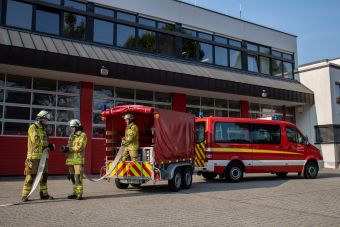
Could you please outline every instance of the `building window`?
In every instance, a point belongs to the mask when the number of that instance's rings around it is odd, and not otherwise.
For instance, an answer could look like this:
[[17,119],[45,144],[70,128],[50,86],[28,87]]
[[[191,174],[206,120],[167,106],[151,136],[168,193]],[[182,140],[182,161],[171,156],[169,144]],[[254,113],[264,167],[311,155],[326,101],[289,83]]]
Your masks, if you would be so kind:
[[190,36],[195,37],[197,36],[197,32],[193,30],[185,28],[182,28],[181,31],[182,33]]
[[283,74],[284,78],[286,78],[293,79],[293,65],[292,63],[284,62],[283,63]]
[[171,56],[175,56],[174,46],[175,46],[174,42],[175,42],[174,36],[168,35],[161,33],[159,33],[159,50],[160,54]]
[[340,104],[340,82],[336,82],[335,85],[335,89],[336,99],[336,103]]
[[248,71],[254,72],[258,72],[258,68],[257,57],[252,55],[248,55],[247,57]]
[[282,61],[274,59],[272,59],[272,74],[273,76],[277,76],[282,77]]
[[64,22],[63,33],[66,37],[78,39],[85,39],[85,32],[86,20],[85,16],[74,14],[67,12],[65,12],[64,15]]
[[199,38],[211,41],[212,39],[212,35],[210,34],[199,32],[198,31],[198,36]]
[[182,50],[181,54],[183,58],[190,60],[196,60],[196,52],[197,42],[193,40],[189,39],[182,38]]
[[59,5],[61,4],[61,0],[39,0],[45,2],[52,4]]
[[151,31],[139,29],[138,32],[138,49],[145,52],[155,52],[156,50],[156,33]]
[[[79,99],[80,91],[79,84],[71,82],[61,81],[28,77],[23,76],[9,75],[5,76],[3,74],[0,78],[0,96],[3,95],[0,99],[0,109],[4,111],[4,115],[1,111],[0,118],[3,126],[0,131],[4,135],[27,135],[28,126],[35,121],[37,114],[43,109],[44,109],[50,112],[52,117],[47,126],[47,134],[50,136],[65,137],[69,136],[69,133],[67,125],[69,120],[80,117],[79,112]],[[7,92],[4,94],[3,89]]]
[[339,144],[340,142],[340,125],[317,125],[319,126],[315,126],[316,143],[335,143]]
[[121,12],[117,12],[117,19],[119,19],[132,22],[136,22],[136,16],[131,14]]
[[241,51],[237,51],[237,50],[230,49],[230,66],[231,68],[242,69],[242,68]]
[[211,45],[204,43],[199,43],[199,58],[200,62],[208,63],[212,64],[213,62],[212,49],[212,45]]
[[93,37],[93,41],[95,42],[102,43],[110,45],[113,45],[113,34],[114,32],[113,27],[113,23],[101,20],[95,19],[94,20]]
[[270,55],[270,48],[269,47],[259,46],[259,51],[260,53]]
[[94,9],[94,13],[100,15],[109,17],[113,18],[114,16],[114,12],[115,11],[104,8],[95,6]]
[[137,90],[126,88],[95,85],[94,87],[93,110],[93,137],[98,138],[104,138],[105,134],[105,124],[101,118],[101,113],[105,107],[106,109],[121,105],[131,105],[135,104],[137,105],[152,106],[165,109],[171,109],[171,95],[168,93],[157,92],[142,90]]
[[240,105],[238,101],[225,100],[221,99],[217,99],[205,97],[192,96],[188,95],[186,97],[186,112],[191,113],[197,116],[197,117],[201,115],[206,116],[236,117],[240,117]]
[[139,17],[139,24],[141,24],[152,27],[156,27],[156,21],[150,19]]
[[36,31],[55,35],[59,35],[60,33],[59,29],[60,25],[60,15],[57,13],[37,9],[36,12]]
[[253,52],[258,52],[258,45],[253,44],[249,43],[247,43],[247,46],[246,46],[248,50],[255,51]]
[[270,73],[270,60],[269,58],[260,56],[259,58],[260,60],[260,71],[261,73],[269,75]]
[[224,66],[228,66],[229,59],[228,56],[228,49],[226,48],[221,47],[217,46],[215,46],[215,64],[218,65]]
[[242,48],[241,47],[241,42],[239,41],[234,40],[230,39],[229,40],[229,45],[236,47]]
[[136,43],[136,39],[135,35],[136,29],[133,27],[128,26],[119,24],[117,26],[117,46],[122,47],[133,49],[135,48]]
[[175,29],[175,25],[167,23],[162,22],[158,22],[158,28],[164,30],[170,31],[174,31]]
[[223,37],[218,36],[214,36],[214,40],[216,43],[225,44],[223,45],[228,45],[228,39]]
[[12,0],[8,0],[7,3],[6,25],[25,29],[31,29],[32,27],[32,18],[33,6],[30,4],[25,3]]
[[249,113],[251,118],[270,118],[274,117],[274,116],[280,120],[283,120],[283,107],[281,106],[268,105],[264,104],[254,103],[250,103]]
[[64,6],[75,9],[83,11],[86,11],[86,4],[76,1],[70,0],[64,0]]

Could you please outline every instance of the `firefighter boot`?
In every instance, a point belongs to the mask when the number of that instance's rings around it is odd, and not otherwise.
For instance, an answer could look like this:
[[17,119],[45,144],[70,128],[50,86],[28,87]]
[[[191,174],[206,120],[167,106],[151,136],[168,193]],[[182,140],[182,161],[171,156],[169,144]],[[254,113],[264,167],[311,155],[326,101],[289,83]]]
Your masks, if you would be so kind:
[[48,194],[44,195],[44,193],[42,192],[40,192],[40,199],[43,200],[53,200],[54,198]]
[[27,196],[23,196],[21,200],[21,202],[28,202],[29,201]]
[[67,196],[69,197],[66,198],[71,199],[76,199],[77,197],[77,195],[75,193],[75,179],[74,174],[69,174],[69,180],[71,180],[73,187],[73,194]]

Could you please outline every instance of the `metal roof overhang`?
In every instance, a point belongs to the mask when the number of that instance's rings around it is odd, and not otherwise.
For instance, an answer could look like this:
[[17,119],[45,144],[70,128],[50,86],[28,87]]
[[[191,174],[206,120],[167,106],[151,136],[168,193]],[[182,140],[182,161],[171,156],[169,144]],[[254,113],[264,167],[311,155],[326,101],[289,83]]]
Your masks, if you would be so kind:
[[264,88],[268,94],[267,99],[285,101],[303,104],[314,104],[314,98],[313,92],[297,81],[249,74],[242,72],[233,71],[228,69],[192,62],[177,59],[167,58],[160,56],[113,48],[62,39],[0,27],[0,63],[4,64],[15,65],[96,76],[99,76],[100,67],[104,66],[108,69],[110,78],[158,84],[207,91],[218,92],[246,96],[259,97]]

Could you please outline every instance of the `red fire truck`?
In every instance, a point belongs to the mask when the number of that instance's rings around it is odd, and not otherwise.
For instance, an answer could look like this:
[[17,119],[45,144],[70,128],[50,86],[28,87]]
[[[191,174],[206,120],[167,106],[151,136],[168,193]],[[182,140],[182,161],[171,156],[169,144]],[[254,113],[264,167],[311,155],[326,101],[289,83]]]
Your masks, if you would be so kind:
[[275,120],[267,120],[240,118],[210,117],[196,118],[196,127],[195,168],[205,179],[213,179],[218,175],[225,178],[231,182],[239,182],[243,177],[244,172],[253,173],[274,173],[279,177],[285,177],[290,172],[296,172],[303,175],[307,179],[316,177],[320,168],[323,168],[323,158],[319,149],[309,143],[307,139],[294,124],[288,122]]
[[[107,154],[105,166],[102,175],[109,179],[114,178],[116,186],[121,189],[127,188],[130,185],[137,187],[146,182],[153,180],[168,180],[169,189],[172,191],[177,191],[181,189],[187,189],[191,187],[192,181],[193,165],[195,144],[194,137],[194,128],[195,116],[191,114],[180,112],[149,107],[136,105],[128,105],[107,109],[102,112],[102,116],[106,123],[106,150]],[[120,161],[120,148],[126,125],[122,116],[127,113],[133,114],[135,122],[139,129],[139,161]]]

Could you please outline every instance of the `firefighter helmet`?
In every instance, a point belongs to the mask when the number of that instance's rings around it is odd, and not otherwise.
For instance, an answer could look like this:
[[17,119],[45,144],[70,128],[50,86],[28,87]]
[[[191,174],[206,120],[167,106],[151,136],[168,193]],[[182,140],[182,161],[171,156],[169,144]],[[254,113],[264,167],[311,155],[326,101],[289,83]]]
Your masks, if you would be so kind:
[[123,117],[124,120],[129,120],[130,121],[134,119],[133,115],[129,113],[126,113]]
[[72,127],[80,127],[81,126],[81,122],[77,119],[73,119],[69,121],[69,126]]
[[36,119],[39,120],[45,120],[43,119],[49,120],[51,119],[51,115],[48,111],[44,110],[41,110],[37,115]]

